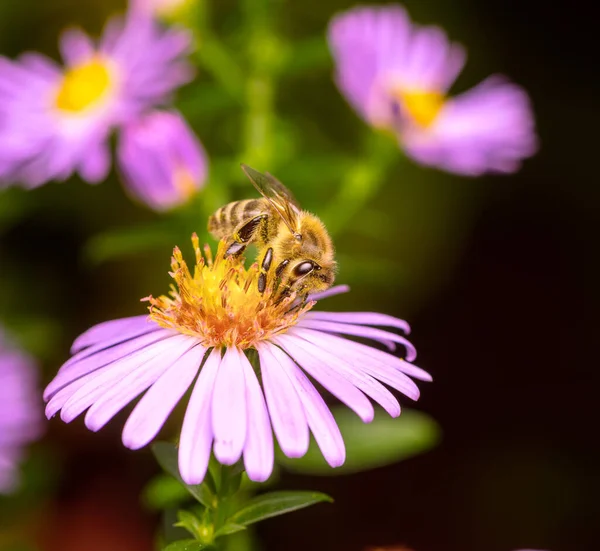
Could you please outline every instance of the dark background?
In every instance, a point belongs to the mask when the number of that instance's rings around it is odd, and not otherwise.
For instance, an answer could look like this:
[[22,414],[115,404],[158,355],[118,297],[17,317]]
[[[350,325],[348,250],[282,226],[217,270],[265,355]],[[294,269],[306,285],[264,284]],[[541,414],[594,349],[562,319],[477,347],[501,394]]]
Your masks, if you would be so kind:
[[[593,260],[597,256],[600,191],[598,173],[599,94],[595,18],[582,5],[527,1],[438,1],[430,4],[406,3],[414,20],[443,24],[450,36],[469,46],[469,69],[459,83],[464,89],[491,72],[503,72],[530,91],[543,148],[516,176],[464,180],[407,165],[398,167],[373,205],[389,209],[390,197],[416,205],[423,197],[411,195],[412,186],[428,186],[428,193],[446,201],[434,213],[443,213],[434,229],[425,224],[409,235],[402,223],[385,238],[384,248],[404,257],[409,275],[395,286],[396,274],[390,272],[385,287],[356,277],[356,303],[348,298],[343,307],[378,309],[410,320],[421,366],[433,373],[435,383],[424,386],[418,408],[432,415],[444,429],[442,443],[433,451],[398,464],[358,475],[324,478],[283,475],[281,487],[318,489],[336,497],[335,506],[320,506],[264,523],[257,532],[268,550],[359,551],[369,546],[403,544],[417,551],[506,551],[522,548],[575,551],[598,549],[600,475],[598,433],[597,290],[600,274]],[[78,256],[88,237],[112,219],[145,221],[152,216],[128,202],[114,182],[93,189],[75,181],[36,190],[36,206],[2,233],[3,313],[19,311],[12,324],[32,342],[47,339],[55,346],[42,349],[47,381],[65,356],[71,339],[92,323],[137,312],[139,289],[158,288],[148,271],[166,272],[167,251],[151,252],[88,269]],[[88,433],[80,421],[67,426],[55,420],[39,449],[55,479],[48,483],[48,497],[29,511],[20,526],[32,526],[42,550],[149,550],[157,519],[140,508],[138,492],[156,469],[149,453],[124,451],[118,441],[122,417],[97,435]],[[63,0],[55,8],[30,0],[12,7],[12,30],[1,43],[7,56],[31,47],[52,52],[54,37],[67,20],[75,20],[97,29],[110,7],[98,0],[87,7]],[[327,69],[304,77],[311,84],[303,90],[291,83],[280,103],[332,126],[331,136],[342,135],[353,118],[332,86]],[[284,3],[282,26],[302,34],[322,31],[333,12],[352,5],[338,0]],[[432,250],[431,257],[417,261],[421,239]],[[414,178],[405,197],[394,181]],[[219,10],[224,20],[236,3],[227,1]],[[350,250],[351,236],[343,236],[337,249]],[[338,102],[330,116],[325,101]],[[54,311],[59,327],[47,320]]]

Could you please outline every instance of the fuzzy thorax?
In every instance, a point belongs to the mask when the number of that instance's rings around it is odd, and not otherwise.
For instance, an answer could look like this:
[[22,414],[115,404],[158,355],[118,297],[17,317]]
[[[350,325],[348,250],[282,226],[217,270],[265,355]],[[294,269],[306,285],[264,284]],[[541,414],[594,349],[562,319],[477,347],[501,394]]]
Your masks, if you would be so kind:
[[205,245],[203,256],[195,233],[192,237],[196,260],[193,276],[190,271],[179,248],[174,249],[170,275],[176,283],[171,286],[170,296],[150,297],[143,299],[150,302],[150,318],[162,327],[173,329],[181,333],[199,338],[203,346],[220,348],[232,346],[243,349],[254,347],[260,342],[282,333],[296,324],[299,316],[311,308],[314,303],[310,302],[299,307],[294,307],[295,293],[283,299],[274,290],[272,281],[268,282],[264,294],[259,292],[257,282],[259,271],[257,264],[253,264],[249,269],[245,268],[243,258],[224,255],[227,244],[220,242],[214,260],[209,247]]

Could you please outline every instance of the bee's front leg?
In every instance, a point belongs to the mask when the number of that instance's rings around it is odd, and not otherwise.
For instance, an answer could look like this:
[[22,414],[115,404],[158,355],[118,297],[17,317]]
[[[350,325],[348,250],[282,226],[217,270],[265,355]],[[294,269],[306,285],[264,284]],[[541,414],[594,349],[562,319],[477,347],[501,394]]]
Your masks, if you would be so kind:
[[267,275],[272,263],[273,257],[273,249],[270,247],[265,250],[260,266],[260,271],[258,279],[258,289],[261,294],[265,292],[267,281]]
[[267,218],[267,214],[261,214],[249,220],[245,221],[237,228],[233,235],[233,241],[226,250],[225,254],[226,256],[233,255],[238,255],[242,253],[250,242],[252,242],[254,237],[256,234],[259,227]]

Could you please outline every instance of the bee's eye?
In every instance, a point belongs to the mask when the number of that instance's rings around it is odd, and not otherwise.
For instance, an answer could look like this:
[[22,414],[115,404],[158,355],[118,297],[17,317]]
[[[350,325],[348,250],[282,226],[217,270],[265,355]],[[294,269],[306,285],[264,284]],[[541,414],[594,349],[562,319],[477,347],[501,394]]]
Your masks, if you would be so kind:
[[301,277],[306,275],[315,269],[315,264],[311,261],[306,261],[297,265],[294,269],[294,276]]

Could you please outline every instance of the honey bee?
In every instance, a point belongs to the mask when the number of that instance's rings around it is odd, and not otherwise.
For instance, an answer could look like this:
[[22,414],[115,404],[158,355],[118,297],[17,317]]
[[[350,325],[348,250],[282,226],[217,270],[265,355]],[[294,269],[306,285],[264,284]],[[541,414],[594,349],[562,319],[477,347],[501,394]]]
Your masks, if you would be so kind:
[[258,290],[262,293],[266,290],[268,274],[273,270],[275,283],[281,296],[288,296],[292,291],[304,296],[330,287],[334,282],[336,266],[333,243],[323,223],[314,215],[301,209],[297,201],[286,187],[269,173],[263,174],[242,163],[241,168],[263,197],[232,202],[220,208],[208,220],[208,230],[213,236],[228,243],[226,255],[239,255],[252,243],[258,248],[260,272],[258,279]]

